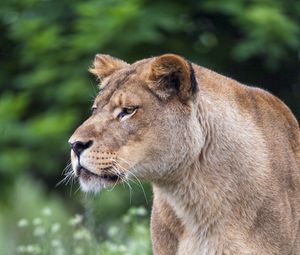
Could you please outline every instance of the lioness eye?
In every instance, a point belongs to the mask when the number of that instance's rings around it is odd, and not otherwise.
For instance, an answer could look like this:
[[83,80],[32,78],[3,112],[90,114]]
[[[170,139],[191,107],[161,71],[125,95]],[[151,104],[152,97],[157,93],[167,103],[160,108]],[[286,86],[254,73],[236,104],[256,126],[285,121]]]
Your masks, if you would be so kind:
[[125,107],[123,108],[122,108],[120,113],[119,113],[117,117],[119,120],[123,120],[126,118],[124,117],[129,117],[135,113],[137,109],[137,107]]

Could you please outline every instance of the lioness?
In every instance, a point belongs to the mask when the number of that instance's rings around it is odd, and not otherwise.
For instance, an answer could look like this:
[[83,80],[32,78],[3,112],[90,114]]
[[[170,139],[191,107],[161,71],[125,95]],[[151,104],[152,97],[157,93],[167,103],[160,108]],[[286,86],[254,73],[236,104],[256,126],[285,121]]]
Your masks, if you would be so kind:
[[153,183],[154,198],[151,222],[151,231],[154,255],[234,255],[238,254],[259,255],[300,255],[300,136],[298,123],[288,107],[277,98],[262,89],[249,87],[200,66],[194,64],[177,55],[168,54],[143,60],[130,64],[107,55],[97,55],[90,71],[101,80],[100,91],[96,98],[92,107],[92,114],[75,132],[69,140],[72,148],[71,155],[74,174],[78,177],[83,191],[95,192],[130,178],[138,178]]

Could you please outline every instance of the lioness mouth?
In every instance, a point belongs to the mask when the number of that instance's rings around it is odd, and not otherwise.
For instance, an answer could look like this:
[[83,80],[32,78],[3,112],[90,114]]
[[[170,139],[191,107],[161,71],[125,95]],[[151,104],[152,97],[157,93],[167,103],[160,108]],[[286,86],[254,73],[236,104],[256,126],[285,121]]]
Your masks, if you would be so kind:
[[[96,174],[85,168],[81,167],[78,171],[78,175],[82,178],[88,179],[89,178],[92,176],[103,179],[107,181],[110,181],[115,182],[121,179],[121,176],[117,174],[109,173],[102,174],[100,175]],[[110,168],[106,169],[109,170],[109,169]]]

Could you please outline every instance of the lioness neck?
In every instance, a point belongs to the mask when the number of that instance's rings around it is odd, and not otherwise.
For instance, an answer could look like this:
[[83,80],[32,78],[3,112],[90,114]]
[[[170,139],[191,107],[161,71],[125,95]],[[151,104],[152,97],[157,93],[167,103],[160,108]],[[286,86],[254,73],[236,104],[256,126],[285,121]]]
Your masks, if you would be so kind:
[[[260,206],[267,192],[263,184],[270,169],[266,162],[265,145],[261,134],[251,119],[240,113],[239,108],[231,98],[233,81],[217,76],[220,80],[213,79],[210,85],[208,77],[204,78],[206,83],[201,87],[194,112],[206,135],[205,145],[199,152],[198,157],[185,168],[178,170],[179,175],[174,183],[160,184],[155,184],[154,193],[169,203],[184,226],[184,233],[179,243],[178,254],[200,254],[223,254],[229,246],[234,247],[234,241],[239,239],[239,247],[243,246],[241,240],[247,240],[242,228],[246,229],[254,219],[256,211]],[[219,91],[226,89],[226,93]],[[251,254],[248,243],[247,248]],[[198,85],[201,86],[201,78]],[[204,77],[202,73],[199,77]],[[205,72],[206,76],[210,74]],[[238,230],[235,226],[239,226]]]

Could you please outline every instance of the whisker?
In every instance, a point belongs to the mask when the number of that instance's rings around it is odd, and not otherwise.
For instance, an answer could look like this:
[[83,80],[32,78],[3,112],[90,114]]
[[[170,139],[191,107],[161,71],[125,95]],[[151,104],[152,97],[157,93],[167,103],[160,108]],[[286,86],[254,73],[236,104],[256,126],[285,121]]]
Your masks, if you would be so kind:
[[[114,168],[116,167],[112,165],[114,171],[112,172],[116,171],[118,176],[120,176],[122,179],[120,172],[119,173],[118,169]],[[116,181],[111,189],[108,190],[111,191],[114,189],[118,182]]]
[[129,195],[130,193],[129,200],[131,206],[132,198],[132,188],[130,184],[128,183],[130,182],[125,181],[125,183],[129,188]]
[[66,167],[63,169],[62,174],[63,175],[68,171],[70,166],[71,166],[72,162],[71,164],[71,160],[67,161],[70,163],[67,163]]
[[130,162],[120,157],[117,158],[122,161],[128,165],[128,167],[131,165]]
[[[128,172],[137,180],[138,184],[131,179],[127,176],[127,178],[134,182],[135,184],[141,188],[147,205],[148,205],[148,200],[146,194],[146,193],[142,184],[138,177],[131,171],[128,169],[126,169],[122,166],[116,161],[114,161],[117,166],[122,169],[126,172],[126,171]],[[123,161],[127,164],[128,164],[128,166],[130,165],[129,162],[121,158],[117,158]]]
[[[75,184],[76,178],[75,180],[75,176],[73,173],[71,179],[71,183],[70,196],[71,196],[73,189],[73,185]],[[74,193],[75,195],[76,193],[76,191],[77,193],[80,188],[80,185]]]
[[[78,194],[77,193],[80,189],[80,185],[74,192],[74,194]],[[85,192],[85,194],[86,194],[86,193]]]
[[64,178],[60,181],[57,183],[55,187],[58,187],[60,184],[65,183],[66,186],[69,182],[71,178],[72,180],[73,176],[73,172],[72,169],[69,168],[65,174],[64,173]]
[[129,201],[131,205],[132,199],[132,190],[133,190],[129,182],[128,183],[129,178],[124,176],[122,172],[121,172],[119,168],[120,168],[124,171],[126,171],[126,169],[124,168],[114,160],[113,163],[112,168],[113,166],[113,170],[117,172],[117,173],[121,179],[123,183],[127,185],[129,189]]

